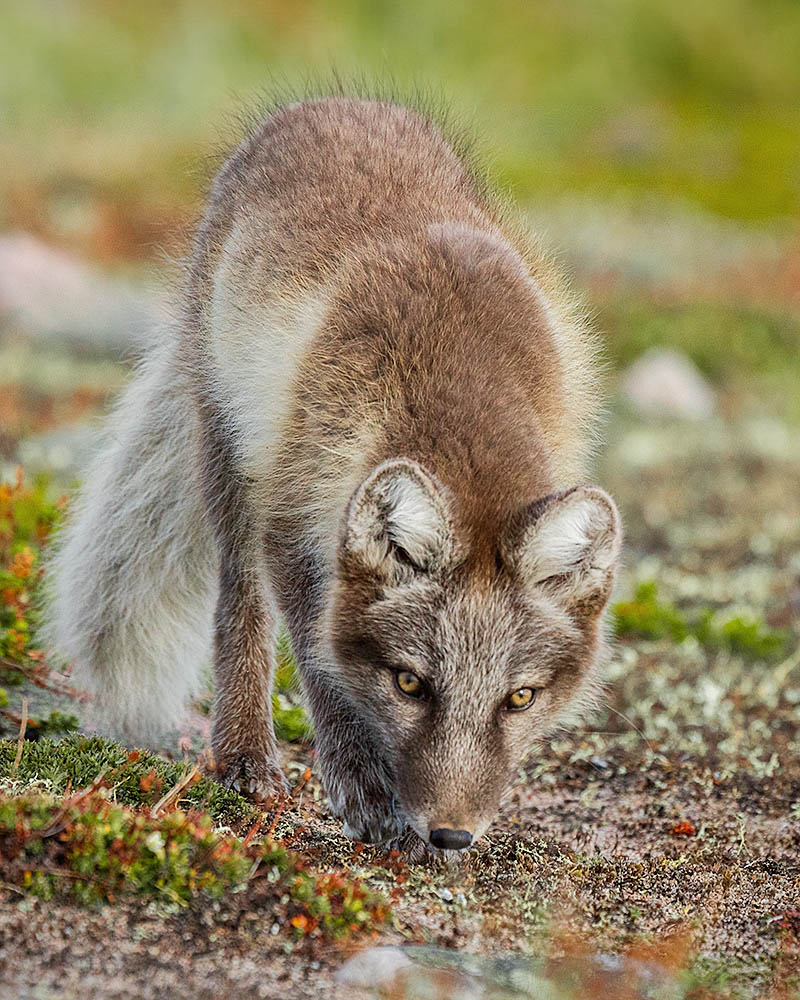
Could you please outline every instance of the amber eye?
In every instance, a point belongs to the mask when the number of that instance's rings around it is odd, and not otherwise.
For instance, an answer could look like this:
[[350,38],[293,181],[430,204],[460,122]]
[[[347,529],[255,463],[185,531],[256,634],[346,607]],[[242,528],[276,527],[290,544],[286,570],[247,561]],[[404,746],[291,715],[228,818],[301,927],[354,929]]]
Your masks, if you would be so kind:
[[536,693],[535,689],[528,687],[523,687],[513,692],[507,697],[505,705],[508,711],[521,711],[530,707],[533,703],[535,699]]
[[423,682],[417,675],[412,672],[404,670],[399,670],[394,672],[395,683],[399,691],[403,694],[411,698],[419,699],[424,696],[425,690]]

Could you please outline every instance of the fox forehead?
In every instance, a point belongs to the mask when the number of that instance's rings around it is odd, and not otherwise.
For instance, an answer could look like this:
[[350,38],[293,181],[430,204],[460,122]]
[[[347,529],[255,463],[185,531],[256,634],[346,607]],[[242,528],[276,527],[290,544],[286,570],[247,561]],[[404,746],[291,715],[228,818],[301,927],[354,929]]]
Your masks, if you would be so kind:
[[518,684],[545,685],[562,665],[569,663],[579,648],[579,632],[567,614],[546,596],[523,596],[500,584],[488,587],[450,586],[422,582],[391,590],[366,610],[363,622],[382,658],[391,666],[404,666],[423,674],[435,685],[460,686],[473,681],[482,686],[504,690]]

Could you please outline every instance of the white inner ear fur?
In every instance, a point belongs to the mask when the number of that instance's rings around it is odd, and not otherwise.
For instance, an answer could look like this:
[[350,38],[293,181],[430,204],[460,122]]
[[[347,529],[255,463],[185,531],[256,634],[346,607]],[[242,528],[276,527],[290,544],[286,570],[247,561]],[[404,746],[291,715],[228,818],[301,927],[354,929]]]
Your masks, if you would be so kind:
[[344,552],[356,556],[371,569],[383,569],[390,576],[405,577],[410,569],[395,556],[394,547],[400,547],[420,569],[432,571],[446,564],[452,552],[453,537],[446,499],[440,486],[418,463],[404,458],[387,462],[378,467],[356,492],[348,508],[343,541]]
[[552,578],[564,578],[554,583],[556,589],[573,599],[583,598],[606,585],[609,573],[615,568],[621,549],[621,526],[618,512],[610,496],[597,487],[579,487],[563,497],[554,499],[541,515],[525,531],[518,555],[518,567],[529,584],[539,584]]

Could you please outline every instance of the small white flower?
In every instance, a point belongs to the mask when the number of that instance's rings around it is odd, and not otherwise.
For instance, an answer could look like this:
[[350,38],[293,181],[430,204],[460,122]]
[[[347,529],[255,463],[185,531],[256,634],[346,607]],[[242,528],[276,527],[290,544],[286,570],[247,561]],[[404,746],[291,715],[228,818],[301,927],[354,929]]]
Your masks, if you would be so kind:
[[154,831],[145,839],[145,844],[153,854],[160,858],[163,858],[164,852],[165,842],[162,835],[159,831]]

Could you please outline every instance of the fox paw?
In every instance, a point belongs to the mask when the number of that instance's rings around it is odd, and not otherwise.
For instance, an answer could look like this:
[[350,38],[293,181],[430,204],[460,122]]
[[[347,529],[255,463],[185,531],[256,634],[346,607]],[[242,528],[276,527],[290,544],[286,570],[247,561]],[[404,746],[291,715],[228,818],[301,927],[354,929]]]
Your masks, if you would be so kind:
[[344,820],[343,831],[344,835],[352,840],[373,844],[379,844],[389,842],[397,838],[405,828],[405,821],[393,813],[369,814],[362,813],[358,815],[351,813],[348,819]]
[[228,752],[217,756],[215,762],[215,777],[219,783],[256,802],[261,802],[288,794],[289,786],[278,764],[268,754],[249,751]]
[[395,839],[406,827],[405,819],[395,809],[392,801],[383,794],[375,797],[369,797],[361,790],[357,793],[348,795],[341,790],[336,797],[328,796],[332,812],[343,821],[343,833],[349,839],[366,843],[384,843]]

